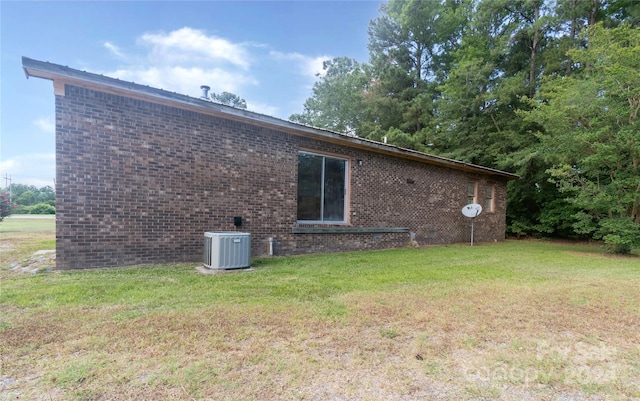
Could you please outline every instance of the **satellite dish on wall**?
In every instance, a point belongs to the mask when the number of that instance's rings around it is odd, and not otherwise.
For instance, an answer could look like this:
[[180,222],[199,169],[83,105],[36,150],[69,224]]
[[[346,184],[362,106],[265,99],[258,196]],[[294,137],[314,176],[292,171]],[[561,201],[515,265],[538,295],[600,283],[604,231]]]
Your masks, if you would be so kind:
[[461,211],[464,216],[472,219],[471,228],[471,246],[473,246],[474,238],[474,223],[475,219],[482,211],[482,206],[478,204],[473,203],[467,205],[463,207]]
[[467,205],[462,208],[462,213],[465,217],[474,218],[478,216],[482,211],[482,206],[479,204],[472,203]]

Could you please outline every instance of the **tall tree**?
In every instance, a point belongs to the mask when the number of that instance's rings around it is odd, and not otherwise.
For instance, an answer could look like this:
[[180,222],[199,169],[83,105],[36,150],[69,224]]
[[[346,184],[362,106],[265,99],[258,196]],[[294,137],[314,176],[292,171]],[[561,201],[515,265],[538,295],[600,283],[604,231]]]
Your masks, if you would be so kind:
[[439,87],[441,95],[437,101],[439,150],[467,161],[505,168],[504,157],[516,148],[520,148],[530,140],[524,133],[526,129],[515,114],[515,109],[521,106],[521,97],[534,95],[542,69],[538,60],[546,39],[546,30],[540,1],[527,2],[508,0],[479,2],[468,7],[470,22],[463,31],[462,46],[451,55],[453,60],[446,79]]
[[640,246],[640,134],[640,71],[640,31],[627,25],[607,30],[602,24],[591,25],[582,38],[589,43],[587,48],[570,51],[570,57],[585,68],[578,75],[550,80],[543,85],[537,98],[532,101],[533,110],[524,113],[526,121],[535,121],[545,128],[540,134],[543,146],[553,166],[549,171],[558,189],[581,211],[574,215],[576,232],[602,238],[615,252],[628,253],[634,246]]
[[535,121],[525,122],[515,111],[530,108],[523,99],[534,97],[547,70],[549,61],[545,56],[554,33],[553,10],[543,1],[485,0],[468,5],[469,23],[463,32],[462,45],[453,55],[453,61],[447,80],[440,85],[441,96],[437,101],[438,122],[434,150],[450,157],[514,172],[520,175],[521,179],[510,183],[508,189],[509,204],[507,218],[509,232],[518,235],[542,234],[547,235],[570,235],[567,221],[575,211],[548,181],[549,175],[546,171],[550,166],[538,148],[538,139],[530,133],[540,128]]
[[305,124],[357,135],[361,134],[361,123],[363,112],[364,93],[367,89],[369,81],[367,69],[359,64],[356,60],[345,57],[339,57],[323,62],[324,73],[313,86],[313,96],[305,101],[303,113],[291,115],[289,120]]
[[[629,26],[636,28],[640,26],[640,3],[636,0],[610,0],[607,8],[609,20],[613,21],[614,25],[621,22],[629,24]],[[602,2],[605,0],[599,0]]]
[[450,60],[451,53],[460,43],[460,35],[466,20],[461,10],[464,3],[459,0],[431,0],[427,1],[413,0],[392,0],[380,8],[384,15],[370,22],[369,30],[369,48],[372,67],[373,81],[365,101],[370,118],[366,119],[368,136],[373,139],[380,139],[385,135],[392,143],[397,139],[401,141],[402,145],[420,149],[424,147],[426,139],[425,130],[431,131],[434,127],[432,120],[434,112],[433,102],[437,95],[437,82],[445,76]]

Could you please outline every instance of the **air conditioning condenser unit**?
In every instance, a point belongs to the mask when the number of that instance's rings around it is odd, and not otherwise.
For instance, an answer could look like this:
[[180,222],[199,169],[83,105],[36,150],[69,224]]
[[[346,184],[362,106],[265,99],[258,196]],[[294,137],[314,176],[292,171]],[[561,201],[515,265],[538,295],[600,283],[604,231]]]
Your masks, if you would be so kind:
[[205,232],[204,241],[204,267],[211,269],[238,269],[250,267],[251,237],[249,233],[233,232]]

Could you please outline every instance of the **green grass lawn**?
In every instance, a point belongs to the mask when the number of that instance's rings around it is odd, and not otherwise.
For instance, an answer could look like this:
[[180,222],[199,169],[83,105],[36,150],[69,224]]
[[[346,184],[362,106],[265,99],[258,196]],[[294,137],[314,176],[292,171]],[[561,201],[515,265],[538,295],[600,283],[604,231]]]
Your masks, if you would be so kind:
[[55,250],[55,216],[49,215],[13,215],[0,222],[0,269],[6,270],[13,265],[24,263],[38,250]]
[[13,215],[0,222],[0,235],[21,232],[32,232],[55,231],[55,215]]
[[193,265],[184,264],[15,275],[3,267],[0,297],[0,350],[2,354],[0,379],[8,399],[41,397],[54,400],[135,400],[361,400],[598,399],[625,400],[640,396],[640,256],[620,257],[603,254],[598,246],[531,241],[509,241],[471,247],[463,245],[253,260],[253,270],[211,275],[199,274]]

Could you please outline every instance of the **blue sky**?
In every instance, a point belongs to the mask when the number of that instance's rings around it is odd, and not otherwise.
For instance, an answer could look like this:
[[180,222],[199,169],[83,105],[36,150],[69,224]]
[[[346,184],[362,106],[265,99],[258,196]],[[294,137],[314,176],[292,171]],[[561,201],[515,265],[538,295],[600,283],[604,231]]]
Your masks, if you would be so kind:
[[13,182],[38,186],[53,185],[55,176],[55,139],[53,87],[51,81],[25,77],[21,64],[22,56],[63,65],[197,97],[201,94],[200,85],[208,84],[213,92],[233,92],[245,99],[250,110],[286,119],[293,113],[301,112],[324,60],[340,56],[352,57],[362,62],[368,62],[368,21],[379,16],[380,1],[300,1],[158,1],[62,2],[0,1],[0,49],[1,53],[0,88],[0,188],[5,186],[5,174],[11,175]]

